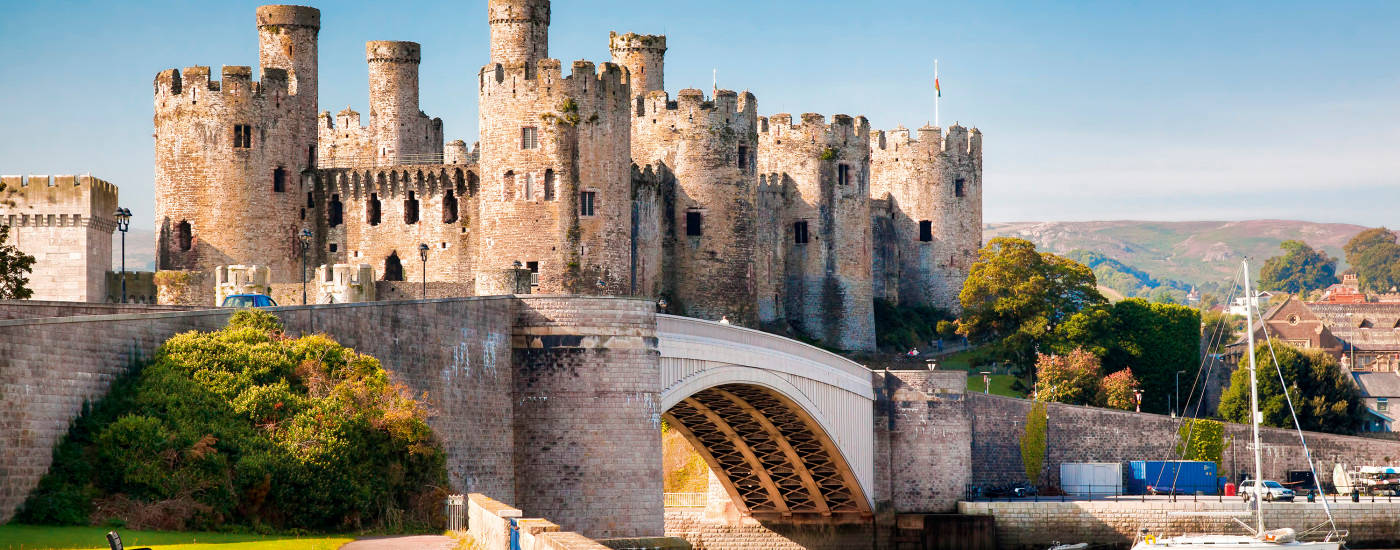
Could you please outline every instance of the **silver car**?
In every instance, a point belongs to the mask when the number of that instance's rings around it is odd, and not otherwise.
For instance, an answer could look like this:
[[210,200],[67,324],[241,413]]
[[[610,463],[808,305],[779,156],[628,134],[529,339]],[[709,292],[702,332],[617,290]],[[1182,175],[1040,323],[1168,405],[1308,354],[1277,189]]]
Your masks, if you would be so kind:
[[1257,495],[1265,501],[1273,501],[1277,500],[1286,501],[1293,501],[1295,497],[1294,491],[1284,487],[1278,481],[1264,480],[1262,483],[1262,487],[1258,487],[1255,480],[1246,480],[1241,483],[1239,489],[1240,496],[1246,501],[1250,500],[1253,496]]

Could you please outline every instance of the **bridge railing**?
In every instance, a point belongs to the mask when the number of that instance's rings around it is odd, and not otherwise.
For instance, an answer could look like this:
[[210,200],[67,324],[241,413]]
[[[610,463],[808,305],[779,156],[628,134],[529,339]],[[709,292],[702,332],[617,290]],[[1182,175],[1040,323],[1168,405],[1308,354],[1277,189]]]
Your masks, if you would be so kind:
[[870,371],[858,363],[834,353],[791,339],[761,331],[682,316],[657,314],[658,332],[686,334],[734,341],[770,351],[780,352],[814,362],[829,365],[862,379],[869,380]]
[[704,508],[707,504],[707,493],[690,493],[668,492],[664,494],[664,507],[669,508]]

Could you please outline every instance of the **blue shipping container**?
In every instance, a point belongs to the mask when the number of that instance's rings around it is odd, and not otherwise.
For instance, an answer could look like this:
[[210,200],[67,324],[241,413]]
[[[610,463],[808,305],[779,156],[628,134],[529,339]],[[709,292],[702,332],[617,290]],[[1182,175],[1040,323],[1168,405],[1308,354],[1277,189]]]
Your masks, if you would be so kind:
[[1207,461],[1130,461],[1128,480],[1126,491],[1130,494],[1146,494],[1149,487],[1155,488],[1158,494],[1193,494],[1199,491],[1205,494],[1215,494],[1220,490],[1215,463]]

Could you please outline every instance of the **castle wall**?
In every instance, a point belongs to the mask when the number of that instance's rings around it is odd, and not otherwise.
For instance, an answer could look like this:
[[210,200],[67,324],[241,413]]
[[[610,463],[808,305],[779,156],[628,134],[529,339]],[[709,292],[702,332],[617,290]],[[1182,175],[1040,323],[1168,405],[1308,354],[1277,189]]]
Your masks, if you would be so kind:
[[536,62],[548,58],[548,31],[551,9],[549,0],[489,0],[488,5],[488,19],[491,31],[490,42],[490,61],[509,67],[527,67],[532,69]]
[[[871,137],[871,196],[883,202],[884,210],[872,214],[872,231],[876,236],[874,247],[877,258],[874,276],[878,296],[909,304],[935,307],[952,312],[961,311],[958,296],[981,243],[981,132],[956,125],[944,132],[936,127],[921,127],[915,140],[906,129],[873,133]],[[926,233],[920,225],[925,223],[929,226]]]
[[[761,184],[782,186],[784,202],[781,218],[785,233],[782,253],[784,263],[782,296],[788,321],[803,333],[841,349],[866,350],[875,348],[871,275],[871,227],[869,203],[869,129],[866,119],[837,115],[829,126],[820,114],[804,114],[799,125],[793,125],[788,114],[759,119],[758,167]],[[795,223],[806,222],[808,242],[799,244]]]
[[[532,72],[522,67],[486,66],[480,74],[481,135],[480,164],[488,170],[481,179],[478,269],[497,270],[510,267],[512,261],[538,262],[540,293],[628,294],[632,292],[631,215],[630,90],[623,70],[608,62],[597,68],[589,61],[574,62],[570,76],[562,76],[558,60],[542,60]],[[536,139],[527,144],[525,135],[532,130]]]
[[361,114],[348,107],[335,114],[334,119],[327,110],[318,114],[317,164],[318,168],[349,168],[374,166],[379,164],[379,149],[376,144],[374,131],[361,125]]
[[646,94],[641,113],[634,119],[633,155],[639,162],[663,164],[674,178],[670,199],[663,207],[668,221],[663,239],[666,259],[664,292],[676,304],[667,311],[715,321],[725,316],[737,324],[755,326],[757,290],[754,284],[757,223],[755,158],[757,150],[756,97],[723,89],[710,101],[697,89],[682,90],[673,103],[664,91]]
[[875,473],[875,498],[878,503],[888,503],[895,513],[944,513],[953,511],[964,496],[972,466],[972,423],[966,397],[966,373],[962,371],[913,370],[872,373],[876,393],[874,421],[876,448]]
[[117,225],[113,214],[118,205],[118,188],[108,182],[88,176],[19,176],[3,176],[5,191],[0,191],[0,225],[9,226],[9,242],[36,259],[28,283],[33,299],[81,302],[105,302],[107,297],[107,273],[112,264],[112,238]]
[[[627,69],[632,85],[632,94],[642,99],[651,92],[664,91],[664,55],[667,49],[665,35],[642,35],[635,33],[621,34],[610,32],[609,46],[613,63]],[[640,115],[642,101],[638,101],[638,112]]]

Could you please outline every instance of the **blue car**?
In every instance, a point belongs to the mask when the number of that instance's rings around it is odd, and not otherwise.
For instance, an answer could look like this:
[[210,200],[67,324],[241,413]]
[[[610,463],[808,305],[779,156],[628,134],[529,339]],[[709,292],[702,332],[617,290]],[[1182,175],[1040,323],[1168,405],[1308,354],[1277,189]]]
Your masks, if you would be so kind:
[[278,304],[268,296],[259,294],[239,294],[227,296],[223,301],[220,307],[231,308],[276,307]]

